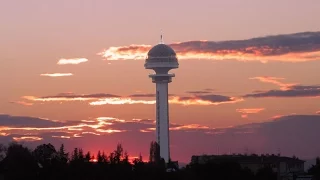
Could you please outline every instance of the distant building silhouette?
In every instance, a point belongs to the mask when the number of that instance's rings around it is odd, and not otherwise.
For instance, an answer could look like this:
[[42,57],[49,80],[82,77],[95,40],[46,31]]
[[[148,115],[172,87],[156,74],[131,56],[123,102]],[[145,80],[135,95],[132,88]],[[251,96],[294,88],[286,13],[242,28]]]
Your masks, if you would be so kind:
[[289,180],[293,179],[299,175],[304,174],[304,161],[299,159],[295,157],[288,157],[273,155],[275,154],[269,155],[258,155],[254,154],[250,155],[243,155],[237,154],[239,155],[208,155],[192,156],[191,160],[191,164],[195,164],[216,163],[235,162],[240,164],[242,168],[247,168],[256,174],[259,169],[263,168],[268,167],[272,168],[273,172],[276,172],[279,180],[285,180],[283,179]]

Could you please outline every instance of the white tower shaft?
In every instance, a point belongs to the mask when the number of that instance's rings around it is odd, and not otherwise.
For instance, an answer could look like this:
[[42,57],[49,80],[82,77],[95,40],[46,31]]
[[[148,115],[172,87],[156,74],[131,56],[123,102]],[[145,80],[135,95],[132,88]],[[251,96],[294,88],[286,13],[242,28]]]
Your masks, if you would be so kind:
[[151,48],[148,53],[144,67],[147,69],[151,69],[154,70],[155,74],[150,74],[149,77],[152,78],[152,82],[156,84],[156,141],[160,148],[160,156],[167,164],[170,160],[170,153],[169,120],[169,114],[168,91],[168,83],[170,83],[175,75],[168,72],[179,67],[178,59],[177,59],[175,51],[169,46],[163,43],[162,34],[160,44],[159,44]]
[[168,82],[157,82],[156,85],[156,134],[157,142],[160,146],[160,157],[164,159],[166,161],[164,162],[169,162],[170,158],[169,141],[169,116],[168,95]]

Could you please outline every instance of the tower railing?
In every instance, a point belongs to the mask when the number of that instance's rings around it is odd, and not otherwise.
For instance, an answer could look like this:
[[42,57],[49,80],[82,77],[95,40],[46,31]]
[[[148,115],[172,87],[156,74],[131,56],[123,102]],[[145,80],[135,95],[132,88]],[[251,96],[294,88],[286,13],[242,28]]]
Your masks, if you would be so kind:
[[146,61],[146,62],[150,63],[155,62],[168,62],[177,61],[177,60],[176,56],[171,56],[161,57],[147,56]]

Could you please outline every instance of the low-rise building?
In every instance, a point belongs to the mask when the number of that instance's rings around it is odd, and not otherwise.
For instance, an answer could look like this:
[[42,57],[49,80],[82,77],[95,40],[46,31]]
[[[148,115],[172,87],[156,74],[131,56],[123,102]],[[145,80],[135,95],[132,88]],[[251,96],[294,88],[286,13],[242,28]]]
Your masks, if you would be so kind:
[[234,162],[239,163],[242,168],[246,168],[250,169],[253,173],[257,173],[259,169],[266,167],[270,167],[273,171],[277,173],[279,180],[290,180],[294,179],[300,175],[304,173],[304,161],[299,159],[295,157],[287,157],[275,155],[259,155],[261,156],[255,155],[202,155],[200,156],[192,156],[191,164],[196,163],[203,164],[209,162],[219,163],[228,162]]

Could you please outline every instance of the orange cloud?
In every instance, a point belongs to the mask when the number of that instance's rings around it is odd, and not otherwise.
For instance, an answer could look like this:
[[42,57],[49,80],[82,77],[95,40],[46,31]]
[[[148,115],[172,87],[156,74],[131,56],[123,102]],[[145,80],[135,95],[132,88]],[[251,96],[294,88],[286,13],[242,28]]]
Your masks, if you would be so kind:
[[271,83],[276,85],[280,87],[280,90],[276,89],[277,90],[261,91],[256,91],[252,93],[247,94],[242,97],[244,97],[249,98],[247,97],[255,98],[276,97],[320,97],[320,85],[300,85],[296,83],[283,83],[279,81],[285,78],[270,77],[266,76],[261,76],[263,77],[254,77],[249,79],[256,79],[262,82]]
[[88,61],[88,59],[84,58],[78,58],[66,59],[62,58],[64,59],[60,59],[57,64],[59,65],[74,64],[78,64],[83,63]]
[[243,109],[236,109],[237,112],[247,114],[255,114],[260,112],[266,109],[264,108],[245,108]]
[[95,130],[98,132],[109,133],[107,134],[114,133],[126,132],[126,130],[121,130],[107,129],[99,129]]
[[97,105],[101,105],[112,104],[116,105],[123,104],[154,104],[157,102],[154,100],[134,100],[130,98],[106,98],[102,99],[97,100],[99,101],[90,102],[89,104],[94,106]]
[[31,103],[23,101],[13,101],[9,103],[12,103],[17,104],[25,106],[31,106],[34,104],[32,103]]
[[258,80],[262,82],[269,83],[270,83],[274,84],[280,87],[281,90],[288,90],[293,86],[298,85],[295,83],[284,83],[280,82],[280,80],[284,80],[284,78],[273,77],[267,76],[260,76],[258,77],[254,77],[249,79]]
[[54,127],[14,127],[0,126],[0,132],[3,131],[19,130],[30,131],[45,131],[60,130],[77,131],[81,131],[85,130],[82,128],[87,128],[98,129],[104,127],[108,125],[112,125],[112,123],[110,122],[106,122],[105,120],[97,119],[94,124],[78,123],[80,124],[74,125],[70,125]]
[[100,136],[100,134],[93,132],[82,132],[82,134],[89,134],[96,135]]
[[285,116],[286,115],[275,115],[270,118],[272,119],[278,119]]
[[[15,120],[20,121],[23,117],[19,117],[9,116],[11,117],[4,116],[5,119],[0,124],[0,136],[10,136],[10,134],[14,134],[13,140],[18,141],[38,141],[43,140],[44,137],[41,135],[48,135],[52,138],[68,139],[84,137],[88,135],[102,136],[107,134],[120,133],[131,131],[138,131],[142,133],[147,132],[151,132],[155,130],[155,121],[151,119],[135,119],[125,120],[117,118],[111,117],[98,117],[91,119],[87,120],[71,121],[57,121],[45,120],[37,118],[24,117],[29,120],[25,121],[25,124],[19,124],[19,126],[15,126]],[[209,127],[197,124],[176,124],[170,123],[170,130],[175,131],[193,131],[202,130],[208,132],[215,129]],[[38,128],[36,124],[41,124]],[[31,123],[32,120],[35,123]]]
[[[203,130],[205,129],[212,130],[215,128],[211,128],[207,126],[203,126],[198,124],[192,124],[182,125],[171,123],[171,126],[174,126],[169,128],[171,130]],[[140,132],[151,132],[156,130],[156,128],[155,128],[151,127],[153,128],[141,129]]]
[[84,101],[93,100],[97,98],[85,97],[76,97],[72,98],[66,97],[42,97],[28,96],[24,96],[21,98],[31,101],[44,101],[42,102],[51,101],[60,101],[58,102],[65,101]]
[[[270,36],[250,39],[243,40],[227,41],[216,42],[210,41],[192,41],[169,44],[177,53],[178,59],[200,59],[223,60],[254,61],[259,61],[264,63],[270,61],[299,62],[319,60],[320,56],[320,44],[319,40],[320,32],[307,32],[303,33],[300,33],[285,35]],[[109,60],[122,60],[145,59],[149,50],[153,46],[149,45],[130,45],[128,46],[111,47],[97,54]]]
[[52,136],[52,137],[64,139],[70,139],[72,137],[68,136]]
[[155,128],[147,128],[146,132],[147,131],[155,131],[157,129]]
[[[141,98],[137,95],[133,95],[132,97],[121,97],[116,95],[100,93],[101,94],[78,95],[72,93],[64,94],[54,96],[41,97],[29,96],[24,96],[21,98],[31,101],[43,101],[41,102],[55,101],[59,102],[66,101],[90,101],[89,105],[95,106],[102,105],[107,105],[107,104],[111,105],[132,104],[154,104],[157,102],[154,100],[150,100],[134,99],[137,98]],[[169,103],[171,104],[186,105],[184,106],[191,105],[216,105],[234,103],[240,102],[244,100],[243,98],[232,97],[219,95],[210,94],[208,95],[204,95],[186,96],[182,97],[178,96],[171,96],[169,99]],[[147,94],[146,98],[153,98],[155,97]],[[142,98],[145,98],[145,95],[141,97]]]
[[13,140],[18,141],[39,141],[43,139],[44,138],[33,136],[24,136],[20,137],[13,137]]
[[0,136],[6,136],[11,135],[9,133],[1,132],[0,131]]
[[248,118],[248,114],[243,114],[242,113],[241,118]]
[[280,119],[279,118],[292,116],[292,118],[295,114],[296,116],[296,113],[289,113],[291,114],[283,115],[275,115],[270,118],[274,120],[276,119]]
[[128,45],[130,46],[111,47],[97,54],[105,58],[106,58],[109,60],[124,60],[131,59],[129,60],[138,59],[145,59],[147,51],[153,46],[150,45]]
[[[232,103],[236,103],[244,100],[242,98],[238,98],[232,97],[230,101],[217,102],[213,102],[209,100],[203,100],[196,97],[192,98],[187,98],[189,99],[184,100],[179,97],[173,97],[169,99],[169,103],[171,104],[186,105],[216,105]],[[91,105],[97,105],[116,104],[154,104],[157,102],[154,100],[136,100],[129,98],[106,98],[104,99],[99,99],[98,101],[94,101],[89,103]]]
[[246,108],[242,109],[236,109],[237,112],[242,113],[241,117],[244,118],[248,118],[248,114],[256,114],[266,109],[264,108]]
[[60,77],[69,76],[73,76],[73,74],[71,73],[47,73],[45,74],[40,74],[40,76],[55,77]]
[[243,101],[245,99],[233,97],[229,97],[229,99],[228,100],[220,101],[220,100],[218,101],[203,99],[200,98],[195,96],[195,97],[188,98],[186,99],[179,97],[171,97],[173,98],[169,99],[169,103],[173,104],[188,105],[213,105],[228,104],[232,103],[231,104]]
[[145,133],[146,132],[153,132],[149,130],[147,130],[142,129],[138,131]]
[[154,124],[157,122],[155,120],[149,119],[138,119],[134,118],[131,120],[125,122],[129,122],[142,123],[147,124]]
[[79,134],[73,134],[73,137],[75,138],[84,137]]
[[[15,135],[13,140],[20,141],[39,141],[44,139],[47,140],[50,138],[69,139],[78,138],[82,138],[88,136],[92,137],[93,136],[102,136],[117,133],[131,132],[134,133],[140,132],[141,133],[154,133],[156,124],[155,126],[154,120],[148,119],[135,119],[125,120],[112,117],[98,117],[84,121],[83,120],[75,121],[67,121],[62,123],[57,121],[43,120],[41,127],[33,127],[27,125],[30,125],[30,121],[24,125],[20,124],[19,126],[15,127],[14,119],[20,121],[22,117],[16,117],[12,116],[2,121],[2,124],[6,124],[9,126],[2,126],[0,121],[0,136],[6,136],[13,137],[9,134]],[[170,123],[170,131],[189,132],[199,132],[207,134],[213,134],[217,135],[227,132],[229,128],[233,128],[234,127],[214,128],[198,124],[180,124]],[[248,126],[240,126],[236,129],[236,133],[243,133],[249,130]],[[31,123],[35,126],[42,120],[37,118],[32,119],[37,123]],[[48,127],[53,125],[57,127]],[[11,124],[6,123],[11,121]],[[4,121],[8,121],[4,123]]]
[[[272,48],[265,46],[267,47],[249,47],[245,49],[237,50],[218,50],[214,52],[207,52],[185,49],[181,51],[177,51],[177,55],[179,60],[188,59],[193,59],[222,60],[226,60],[249,61],[259,61],[265,63],[269,61],[297,62],[302,62],[314,60],[318,60],[320,56],[320,51],[310,52],[289,53],[281,55],[266,56],[261,52],[270,50]],[[146,59],[147,53],[152,46],[150,45],[131,45],[129,46],[111,47],[97,54],[102,56],[102,57],[108,60],[142,60]],[[180,45],[177,43],[172,45],[173,47]],[[250,50],[252,52],[246,52]],[[276,49],[273,51],[277,51]]]
[[73,92],[69,92],[67,93],[61,93],[57,95],[53,96],[38,97],[32,96],[24,96],[21,98],[26,99],[32,101],[44,101],[42,102],[49,101],[56,101],[60,102],[65,101],[84,101],[95,100],[105,98],[120,97],[115,95],[102,93],[94,94],[80,94],[80,95],[72,93]]
[[[0,126],[0,136],[7,136],[10,134],[8,133],[17,134],[25,135],[21,137],[14,137],[13,139],[17,141],[30,141],[43,140],[38,138],[34,136],[24,136],[26,135],[30,135],[30,133],[35,134],[34,132],[49,133],[55,132],[66,133],[70,134],[72,136],[66,135],[52,135],[51,137],[57,138],[68,139],[72,138],[73,137],[78,138],[83,136],[81,135],[89,134],[96,135],[98,136],[104,134],[110,134],[115,133],[126,132],[126,130],[121,130],[110,128],[106,128],[109,126],[114,124],[111,122],[107,122],[106,118],[96,118],[96,120],[87,124],[80,120],[77,124],[73,125],[63,125],[66,123],[56,122],[62,126],[50,127],[32,127],[28,126],[24,127]],[[112,118],[114,122],[122,122],[120,119]],[[54,122],[56,121],[51,121]]]
[[170,130],[189,130],[204,129],[209,129],[209,127],[200,125],[198,124],[190,124],[188,125],[183,125],[175,127],[170,128]]
[[[123,123],[127,121],[124,120],[111,117],[98,117],[96,118],[101,124],[101,122],[110,121],[120,122]],[[112,124],[111,122],[110,124]]]

